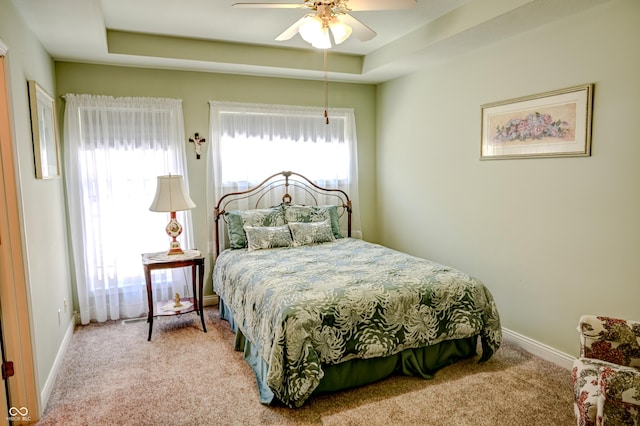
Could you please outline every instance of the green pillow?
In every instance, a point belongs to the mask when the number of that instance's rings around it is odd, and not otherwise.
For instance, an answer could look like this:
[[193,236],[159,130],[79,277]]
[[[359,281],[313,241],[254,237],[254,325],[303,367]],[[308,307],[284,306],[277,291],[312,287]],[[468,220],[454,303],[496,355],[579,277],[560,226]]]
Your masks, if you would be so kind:
[[230,212],[226,212],[225,214],[227,225],[228,235],[230,244],[230,248],[235,249],[247,247],[247,241],[245,232],[243,228],[243,221],[238,211],[234,211]]

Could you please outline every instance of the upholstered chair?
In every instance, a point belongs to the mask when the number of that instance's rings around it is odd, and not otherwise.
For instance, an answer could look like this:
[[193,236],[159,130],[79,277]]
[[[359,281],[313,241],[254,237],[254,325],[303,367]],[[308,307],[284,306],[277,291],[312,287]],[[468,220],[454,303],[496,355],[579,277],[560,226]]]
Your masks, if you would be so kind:
[[573,363],[572,376],[575,396],[574,409],[578,426],[623,425],[640,426],[640,322],[600,316],[585,315],[580,318],[578,329],[580,333],[580,357]]

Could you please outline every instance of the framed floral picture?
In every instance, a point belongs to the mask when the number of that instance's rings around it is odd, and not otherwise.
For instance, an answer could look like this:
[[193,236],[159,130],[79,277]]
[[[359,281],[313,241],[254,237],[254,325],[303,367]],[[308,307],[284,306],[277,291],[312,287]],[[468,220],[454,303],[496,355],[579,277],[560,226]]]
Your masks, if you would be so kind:
[[487,104],[481,106],[481,159],[499,159],[541,157],[591,156],[591,131],[593,83],[550,92]]
[[29,80],[28,85],[32,135],[33,140],[35,172],[37,179],[48,179],[60,176],[60,170],[59,147],[56,123],[55,102],[53,98],[35,81]]

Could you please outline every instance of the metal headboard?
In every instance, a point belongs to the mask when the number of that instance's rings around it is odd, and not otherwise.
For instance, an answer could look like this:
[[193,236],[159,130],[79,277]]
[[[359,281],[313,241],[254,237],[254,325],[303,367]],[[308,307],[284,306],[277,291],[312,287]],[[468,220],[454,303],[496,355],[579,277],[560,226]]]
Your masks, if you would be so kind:
[[299,173],[288,171],[283,171],[270,176],[254,187],[244,191],[234,192],[226,194],[219,199],[214,209],[216,257],[220,254],[220,238],[225,220],[225,212],[236,202],[240,200],[252,200],[251,208],[272,207],[260,205],[264,202],[266,195],[279,189],[283,189],[282,203],[290,205],[293,201],[289,188],[298,188],[305,192],[317,205],[317,196],[321,195],[330,197],[335,199],[335,204],[342,210],[339,216],[347,215],[347,235],[351,238],[352,214],[351,200],[344,190],[321,187]]

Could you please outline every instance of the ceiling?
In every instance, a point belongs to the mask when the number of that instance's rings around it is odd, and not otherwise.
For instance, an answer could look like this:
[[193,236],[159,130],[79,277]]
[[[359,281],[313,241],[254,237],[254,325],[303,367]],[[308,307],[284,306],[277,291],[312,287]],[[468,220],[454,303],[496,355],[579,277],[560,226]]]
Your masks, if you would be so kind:
[[[231,7],[237,0],[12,0],[27,24],[54,60],[118,65],[299,78],[318,78],[323,75],[322,52],[311,47],[297,35],[290,40],[279,42],[273,39],[305,14],[306,10],[290,9],[252,9]],[[378,33],[371,41],[363,42],[352,36],[342,44],[329,50],[329,78],[335,81],[377,83],[397,77],[429,64],[492,43],[607,1],[596,0],[417,0],[416,8],[408,10],[369,11],[350,13]],[[282,3],[302,3],[302,0],[273,0]],[[247,0],[267,4],[269,0]]]

